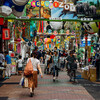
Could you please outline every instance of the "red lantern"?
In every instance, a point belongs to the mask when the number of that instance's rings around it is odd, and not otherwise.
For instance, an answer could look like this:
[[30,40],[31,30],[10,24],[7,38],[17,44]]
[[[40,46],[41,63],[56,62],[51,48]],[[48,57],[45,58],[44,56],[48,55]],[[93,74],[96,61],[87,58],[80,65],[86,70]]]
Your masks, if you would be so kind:
[[10,29],[3,29],[2,35],[2,39],[5,40],[9,40],[10,38]]

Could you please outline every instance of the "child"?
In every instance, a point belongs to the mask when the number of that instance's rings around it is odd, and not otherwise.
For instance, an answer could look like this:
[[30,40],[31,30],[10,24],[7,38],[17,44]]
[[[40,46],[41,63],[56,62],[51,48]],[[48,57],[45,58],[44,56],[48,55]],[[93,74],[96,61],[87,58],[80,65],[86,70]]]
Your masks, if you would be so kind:
[[65,56],[64,58],[63,54],[61,54],[60,61],[60,66],[62,71],[63,71],[65,64]]
[[19,60],[17,60],[17,63],[16,61],[18,68],[18,74],[21,75],[23,66],[22,63],[23,63],[22,58],[22,56],[19,56]]

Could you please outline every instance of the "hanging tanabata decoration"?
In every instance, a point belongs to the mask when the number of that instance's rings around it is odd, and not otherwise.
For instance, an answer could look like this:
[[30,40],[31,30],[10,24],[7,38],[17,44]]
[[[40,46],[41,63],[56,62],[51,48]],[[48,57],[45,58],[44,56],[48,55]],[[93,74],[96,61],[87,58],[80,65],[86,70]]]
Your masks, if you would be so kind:
[[3,25],[4,23],[4,18],[0,18],[0,25]]
[[10,38],[10,29],[3,29],[2,35],[2,39],[5,40],[9,40]]

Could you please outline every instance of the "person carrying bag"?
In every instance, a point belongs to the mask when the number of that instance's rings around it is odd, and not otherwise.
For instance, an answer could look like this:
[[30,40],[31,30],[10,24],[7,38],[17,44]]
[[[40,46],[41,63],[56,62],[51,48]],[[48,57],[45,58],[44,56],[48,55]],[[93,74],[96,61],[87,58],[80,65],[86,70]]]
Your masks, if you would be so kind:
[[[39,70],[40,73],[41,75],[41,78],[43,78],[43,75],[41,70],[41,67],[40,67],[40,61],[37,59],[37,53],[34,53],[34,52],[31,54],[31,58],[28,58],[26,67],[25,67],[25,70],[24,70],[24,76],[28,78],[28,88],[30,89],[30,96],[33,97],[34,94],[34,90],[37,87],[37,72]],[[39,69],[37,70],[37,69]]]
[[26,65],[25,69],[24,70],[24,76],[27,77],[32,76],[33,72],[34,74],[33,66],[31,61],[31,57]]

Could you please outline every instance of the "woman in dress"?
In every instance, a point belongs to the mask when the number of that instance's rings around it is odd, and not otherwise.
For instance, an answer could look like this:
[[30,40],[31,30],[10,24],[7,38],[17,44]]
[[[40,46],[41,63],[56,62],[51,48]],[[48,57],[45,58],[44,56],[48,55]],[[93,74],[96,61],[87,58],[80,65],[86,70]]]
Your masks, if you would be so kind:
[[37,53],[32,52],[34,53],[31,54],[31,58],[28,58],[27,63],[28,63],[30,59],[31,59],[31,60],[33,67],[34,72],[33,75],[29,76],[28,79],[28,86],[30,89],[30,95],[32,98],[34,94],[34,90],[37,86],[37,79],[38,81],[37,76],[37,68],[39,71],[42,79],[43,77],[42,71],[40,66],[40,62],[37,58]]

